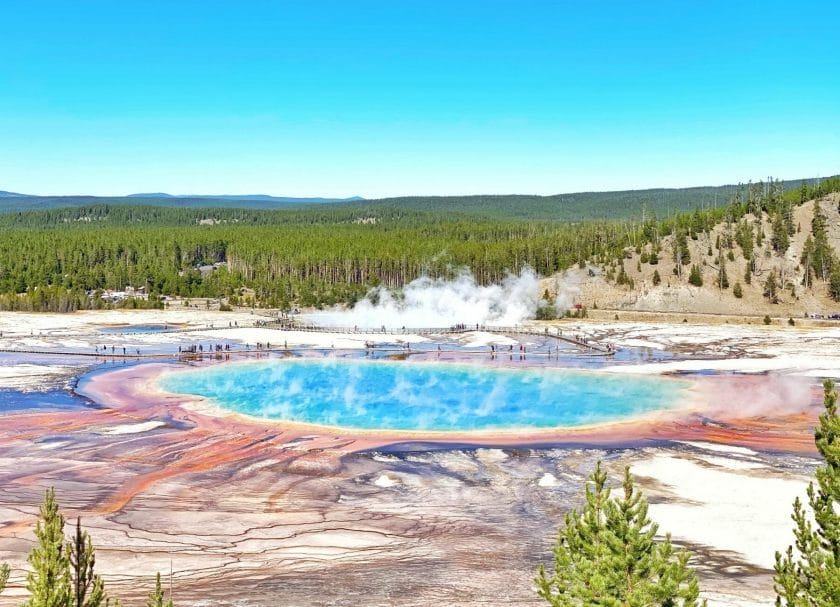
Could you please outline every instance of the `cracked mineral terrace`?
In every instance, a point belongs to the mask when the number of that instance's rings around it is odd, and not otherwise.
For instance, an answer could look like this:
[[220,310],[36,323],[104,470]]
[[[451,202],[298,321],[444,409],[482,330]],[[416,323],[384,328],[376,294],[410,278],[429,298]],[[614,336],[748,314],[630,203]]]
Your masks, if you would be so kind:
[[[114,593],[134,602],[142,601],[155,571],[173,572],[176,603],[186,605],[482,605],[508,603],[539,606],[531,583],[538,563],[549,561],[554,534],[566,511],[580,505],[582,483],[599,459],[605,461],[614,481],[629,464],[651,500],[651,516],[682,545],[691,550],[710,604],[744,607],[772,603],[772,553],[791,542],[790,504],[804,489],[816,463],[811,431],[820,407],[819,377],[840,376],[839,329],[566,321],[561,330],[613,342],[621,349],[614,359],[586,358],[565,350],[550,355],[551,344],[537,337],[524,337],[528,355],[490,358],[489,344],[518,345],[513,337],[476,333],[453,337],[321,334],[246,327],[255,318],[247,313],[140,312],[61,315],[0,314],[0,446],[0,558],[13,566],[10,588],[0,599],[0,605],[15,605],[23,594],[25,557],[32,544],[35,515],[45,487],[55,486],[67,518],[81,516],[98,549],[97,567]],[[505,434],[383,432],[305,427],[212,410],[198,398],[164,393],[153,382],[161,367],[225,363],[226,356],[178,361],[177,349],[199,343],[230,344],[230,360],[365,356],[365,340],[382,345],[413,344],[410,355],[396,350],[400,359],[466,362],[511,367],[584,367],[611,373],[676,374],[692,383],[692,406],[677,413],[617,424]],[[159,358],[90,356],[112,346]],[[285,352],[268,354],[243,347],[258,342],[285,343]],[[179,326],[178,332],[116,330],[133,326]],[[383,346],[378,356],[396,356]]]

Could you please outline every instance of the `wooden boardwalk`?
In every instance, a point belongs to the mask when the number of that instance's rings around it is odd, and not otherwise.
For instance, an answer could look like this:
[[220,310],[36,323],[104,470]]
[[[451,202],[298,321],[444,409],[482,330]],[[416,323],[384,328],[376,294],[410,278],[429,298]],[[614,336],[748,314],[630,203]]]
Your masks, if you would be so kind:
[[[451,336],[479,332],[508,336],[528,336],[549,339],[569,344],[590,355],[610,356],[616,353],[614,348],[562,330],[558,328],[550,329],[546,327],[541,330],[531,326],[460,325],[449,327],[431,327],[371,328],[328,326],[301,323],[287,319],[256,321],[252,323],[231,326],[177,327],[170,329],[151,329],[147,331],[128,330],[124,332],[113,332],[102,334],[103,338],[144,334],[170,334],[175,333],[188,334],[197,332],[234,330],[245,328],[261,328],[275,330],[279,332],[306,332],[342,335],[379,335],[398,336],[419,335],[427,337]],[[24,348],[0,348],[0,353],[78,356],[109,359],[130,359],[210,357],[258,353],[298,351],[329,351],[337,349],[330,347],[237,348],[218,352],[213,350],[202,352],[138,353],[136,348],[122,352],[122,346],[114,348],[112,352],[105,350],[97,352]],[[494,352],[487,349],[477,350],[459,349],[439,351],[466,354],[491,354],[503,355],[506,351],[498,349]],[[385,346],[369,348],[381,352],[406,352],[410,353],[431,352],[424,349],[389,348]],[[531,356],[553,355],[550,347],[548,351],[521,352]],[[56,337],[71,337],[77,334],[64,334]]]
[[564,333],[558,328],[552,330],[547,327],[541,330],[534,327],[522,326],[472,325],[454,327],[404,327],[397,329],[384,327],[377,329],[353,327],[328,327],[311,324],[287,323],[283,325],[265,325],[269,327],[281,330],[359,335],[406,335],[439,336],[465,334],[477,331],[508,336],[513,336],[517,335],[550,338],[570,344],[584,350],[597,352],[607,355],[615,354],[615,350],[609,346],[588,340],[568,332]]

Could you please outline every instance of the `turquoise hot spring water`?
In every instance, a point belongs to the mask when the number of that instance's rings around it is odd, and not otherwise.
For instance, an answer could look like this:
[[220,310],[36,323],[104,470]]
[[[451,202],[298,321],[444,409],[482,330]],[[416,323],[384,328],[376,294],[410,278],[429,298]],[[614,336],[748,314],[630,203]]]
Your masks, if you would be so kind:
[[549,368],[513,369],[451,363],[350,360],[273,359],[264,361],[223,364],[164,374],[158,382],[165,391],[206,397],[221,408],[261,418],[354,429],[378,429],[396,431],[489,431],[581,426],[630,419],[644,414],[677,406],[685,396],[689,382],[674,379]]
[[550,368],[510,369],[462,364],[395,361],[276,359],[264,361],[225,364],[168,373],[159,378],[160,387],[169,392],[202,396],[225,409],[261,418],[347,428],[418,431],[468,431],[570,427],[625,420],[653,411],[674,407],[684,399],[689,382],[673,379]]

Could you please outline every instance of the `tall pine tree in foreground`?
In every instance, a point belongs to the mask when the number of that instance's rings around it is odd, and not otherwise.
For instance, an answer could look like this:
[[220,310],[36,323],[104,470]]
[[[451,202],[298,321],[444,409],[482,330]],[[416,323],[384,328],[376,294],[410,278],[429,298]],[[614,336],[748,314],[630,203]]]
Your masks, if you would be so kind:
[[31,595],[24,607],[107,607],[111,605],[119,607],[119,601],[112,602],[106,595],[103,580],[94,572],[95,560],[95,551],[88,533],[82,530],[78,517],[74,535],[66,542],[64,531],[64,518],[60,513],[54,489],[50,488],[46,492],[35,531],[36,543],[28,558],[32,570],[27,577],[27,589]]
[[659,527],[648,518],[648,501],[635,489],[629,468],[625,469],[623,497],[611,499],[611,491],[607,484],[607,474],[599,462],[586,487],[586,502],[581,512],[573,511],[567,514],[554,548],[554,571],[550,575],[541,564],[536,580],[538,594],[554,607],[698,607],[699,585],[694,571],[688,566],[689,555],[686,551],[675,552],[668,534],[662,542],[654,539]]
[[837,409],[837,395],[832,381],[824,381],[824,398],[825,412],[820,416],[815,435],[816,447],[827,463],[816,470],[817,488],[812,481],[807,490],[809,505],[814,518],[803,506],[799,498],[795,499],[793,516],[796,551],[790,545],[784,555],[776,553],[775,575],[776,606],[781,607],[837,607],[840,603],[840,420]]
[[0,565],[0,594],[4,590],[9,576],[10,570],[8,564],[4,563]]
[[72,607],[100,607],[107,602],[103,582],[100,576],[94,573],[95,553],[91,540],[87,532],[82,530],[79,517],[77,520],[75,533],[68,545],[72,592]]
[[147,601],[147,607],[174,607],[170,596],[170,600],[165,600],[165,595],[162,586],[160,573],[156,573],[155,589],[149,593]]
[[44,502],[40,508],[40,517],[35,529],[36,545],[29,554],[28,561],[32,569],[27,576],[27,589],[31,595],[25,607],[68,607],[70,600],[69,552],[65,544],[64,527],[64,518],[59,512],[54,490],[51,488],[46,491]]

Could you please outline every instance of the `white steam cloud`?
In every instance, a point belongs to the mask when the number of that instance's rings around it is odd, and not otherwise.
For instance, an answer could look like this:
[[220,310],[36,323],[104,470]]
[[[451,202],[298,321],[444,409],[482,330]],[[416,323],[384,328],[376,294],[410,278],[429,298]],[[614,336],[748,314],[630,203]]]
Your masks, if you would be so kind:
[[581,294],[581,286],[583,279],[583,273],[572,270],[568,270],[562,274],[562,276],[555,279],[554,283],[555,301],[554,301],[556,310],[560,314],[567,310],[571,309],[576,304],[580,302]]
[[510,275],[497,285],[480,285],[468,270],[463,270],[453,279],[434,278],[423,276],[414,280],[397,292],[382,287],[372,290],[365,299],[357,303],[351,310],[330,312],[312,315],[312,319],[321,324],[336,326],[355,326],[367,328],[390,327],[447,327],[455,324],[476,325],[513,325],[534,317],[541,300],[538,277],[534,271],[526,267],[517,275]]

